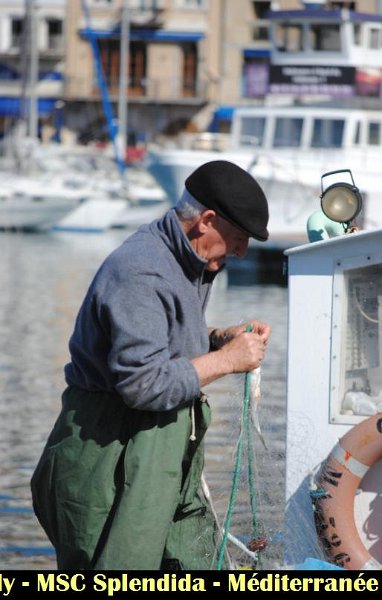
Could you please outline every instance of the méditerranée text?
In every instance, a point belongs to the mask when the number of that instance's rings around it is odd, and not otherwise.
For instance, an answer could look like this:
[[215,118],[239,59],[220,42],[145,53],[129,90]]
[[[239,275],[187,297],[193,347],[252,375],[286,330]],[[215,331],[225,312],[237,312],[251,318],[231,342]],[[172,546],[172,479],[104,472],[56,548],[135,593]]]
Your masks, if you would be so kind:
[[89,594],[100,592],[110,597],[125,592],[140,592],[144,591],[155,592],[267,592],[306,591],[320,592],[355,591],[379,591],[381,580],[377,572],[360,573],[341,571],[329,571],[317,573],[277,572],[223,572],[185,572],[152,574],[152,572],[114,572],[77,573],[71,572],[33,572],[27,577],[20,572],[20,575],[0,574],[0,596],[7,597],[14,593],[21,593],[26,586],[31,591],[40,593],[59,592],[85,592]]

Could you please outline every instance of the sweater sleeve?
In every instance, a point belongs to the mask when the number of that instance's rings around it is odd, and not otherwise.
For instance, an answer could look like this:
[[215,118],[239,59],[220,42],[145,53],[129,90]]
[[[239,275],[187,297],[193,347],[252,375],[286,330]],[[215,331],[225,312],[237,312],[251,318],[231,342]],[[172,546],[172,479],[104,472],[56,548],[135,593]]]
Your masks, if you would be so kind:
[[128,406],[135,409],[159,411],[171,410],[188,402],[200,393],[200,382],[195,369],[188,358],[176,355],[176,349],[170,349],[171,325],[176,317],[176,300],[163,279],[157,274],[138,274],[129,277],[128,285],[122,285],[113,279],[108,284],[105,303],[99,298],[97,304],[99,322],[108,324],[111,347],[108,357],[108,366],[115,380],[115,389],[122,397]]

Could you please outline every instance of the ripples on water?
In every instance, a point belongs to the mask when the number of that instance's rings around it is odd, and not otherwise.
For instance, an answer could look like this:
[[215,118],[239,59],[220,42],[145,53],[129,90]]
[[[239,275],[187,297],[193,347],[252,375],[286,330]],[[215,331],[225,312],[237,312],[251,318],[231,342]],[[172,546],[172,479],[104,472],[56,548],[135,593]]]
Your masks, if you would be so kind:
[[[29,481],[60,407],[60,397],[64,388],[63,367],[69,358],[67,346],[77,312],[89,283],[100,263],[128,234],[122,231],[110,231],[99,235],[65,234],[61,233],[29,235],[1,233],[2,259],[0,266],[1,295],[0,303],[0,450],[2,459],[0,469],[0,560],[3,569],[56,569],[53,551],[32,510]],[[262,371],[260,421],[268,450],[255,439],[257,510],[261,530],[270,540],[263,559],[263,567],[271,566],[280,558],[279,530],[281,532],[284,488],[284,461],[287,291],[285,287],[269,286],[228,287],[223,273],[215,284],[208,309],[208,322],[217,327],[255,318],[269,322],[273,329]],[[206,477],[218,516],[223,520],[227,506],[233,476],[235,447],[238,438],[241,408],[244,394],[244,377],[230,375],[205,388],[213,411],[213,421],[207,436],[206,451]],[[237,536],[251,535],[251,520],[245,474],[243,470],[230,531]]]

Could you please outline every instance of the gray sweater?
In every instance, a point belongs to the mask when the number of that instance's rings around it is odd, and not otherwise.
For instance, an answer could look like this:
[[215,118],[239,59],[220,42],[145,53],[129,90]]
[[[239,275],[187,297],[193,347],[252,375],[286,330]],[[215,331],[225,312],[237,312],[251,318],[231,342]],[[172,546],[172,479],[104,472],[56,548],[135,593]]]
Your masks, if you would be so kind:
[[200,381],[190,359],[209,351],[209,343],[205,312],[212,282],[216,274],[205,270],[206,261],[196,254],[180,226],[175,210],[171,208],[162,218],[142,227],[106,258],[96,274],[80,309],[69,345],[72,360],[65,368],[66,383],[93,391],[116,391],[130,408],[158,411],[169,410],[183,405],[200,394]]

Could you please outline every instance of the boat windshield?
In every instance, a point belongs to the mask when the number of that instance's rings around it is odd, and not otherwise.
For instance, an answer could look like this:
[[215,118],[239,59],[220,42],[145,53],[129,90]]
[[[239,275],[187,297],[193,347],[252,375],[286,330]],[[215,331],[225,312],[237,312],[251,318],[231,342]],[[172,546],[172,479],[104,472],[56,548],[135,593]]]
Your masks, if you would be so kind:
[[377,145],[379,146],[381,142],[381,124],[378,122],[370,122],[368,126],[368,143],[371,145]]
[[315,118],[313,124],[313,131],[312,135],[311,146],[317,148],[340,148],[342,145],[345,125],[345,121],[342,119],[325,119]]
[[265,123],[265,117],[247,117],[243,116],[240,120],[240,145],[245,146],[263,146],[264,141]]
[[303,119],[301,118],[280,117],[276,119],[276,123],[273,144],[274,147],[297,147],[301,145],[301,141],[303,124]]

